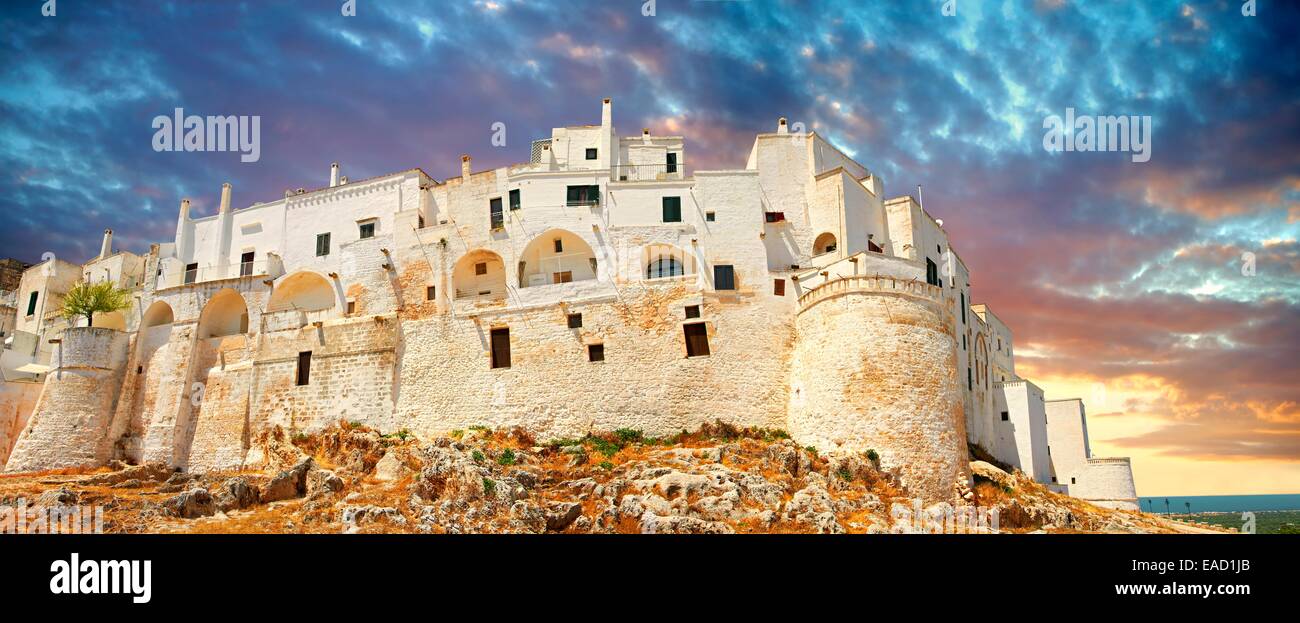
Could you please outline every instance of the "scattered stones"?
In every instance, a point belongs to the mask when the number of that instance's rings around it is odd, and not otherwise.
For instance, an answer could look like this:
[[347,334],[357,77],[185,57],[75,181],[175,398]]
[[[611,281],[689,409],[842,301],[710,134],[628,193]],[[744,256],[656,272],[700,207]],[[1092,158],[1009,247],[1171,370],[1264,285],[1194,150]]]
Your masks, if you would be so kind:
[[261,494],[262,502],[267,503],[290,499],[304,495],[307,491],[307,476],[314,466],[314,462],[310,457],[302,460],[289,470],[281,472],[267,484]]
[[251,484],[247,478],[241,476],[228,479],[219,486],[215,498],[216,506],[223,512],[248,508],[258,504],[260,500],[258,488]]
[[218,510],[213,497],[208,490],[200,488],[196,488],[184,492],[163,502],[163,507],[165,511],[174,516],[188,519],[213,515]]
[[127,466],[117,471],[105,474],[94,475],[81,479],[80,482],[88,485],[103,486],[113,486],[127,481],[134,480],[142,482],[157,482],[166,480],[173,474],[174,470],[164,464],[152,463],[138,466]]
[[582,514],[582,506],[577,503],[553,503],[548,505],[548,509],[546,515],[546,530],[556,532],[562,531],[571,525]]

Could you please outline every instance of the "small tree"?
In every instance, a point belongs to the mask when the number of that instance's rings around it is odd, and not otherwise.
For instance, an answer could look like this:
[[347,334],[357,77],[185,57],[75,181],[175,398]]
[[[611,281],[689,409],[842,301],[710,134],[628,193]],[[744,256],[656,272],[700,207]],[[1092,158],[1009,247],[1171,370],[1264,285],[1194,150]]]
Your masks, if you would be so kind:
[[87,326],[93,326],[93,318],[96,313],[109,313],[129,309],[131,305],[129,292],[118,287],[108,280],[95,283],[78,282],[63,298],[62,316],[70,322],[81,316],[87,318]]

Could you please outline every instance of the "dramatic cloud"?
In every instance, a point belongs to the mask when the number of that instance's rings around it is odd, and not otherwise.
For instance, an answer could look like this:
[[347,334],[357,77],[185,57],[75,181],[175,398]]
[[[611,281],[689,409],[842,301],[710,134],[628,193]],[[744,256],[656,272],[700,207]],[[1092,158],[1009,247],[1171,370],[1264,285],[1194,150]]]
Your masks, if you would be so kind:
[[[1300,7],[1286,2],[1258,3],[1259,17],[1243,17],[1239,0],[1097,2],[1077,0],[957,1],[957,16],[943,17],[939,1],[656,2],[655,17],[643,16],[641,0],[357,1],[357,17],[341,16],[342,0],[240,2],[61,0],[57,17],[41,17],[38,2],[5,3],[0,19],[0,134],[0,253],[31,261],[47,250],[77,262],[94,254],[105,226],[137,252],[173,236],[178,201],[191,196],[197,213],[213,211],[222,181],[233,182],[237,206],[272,200],[289,188],[322,186],[335,159],[353,179],[420,166],[438,179],[459,172],[458,154],[474,154],[476,169],[525,161],[531,139],[548,136],[553,126],[598,122],[600,97],[615,98],[615,122],[625,134],[643,128],[686,135],[688,169],[742,168],[755,132],[771,131],[780,115],[823,134],[885,179],[890,197],[923,188],[926,209],[944,220],[955,247],[972,270],[974,292],[1012,326],[1019,345],[1019,371],[1054,392],[1100,384],[1118,399],[1094,411],[1108,447],[1156,462],[1178,460],[1289,466],[1270,481],[1274,490],[1299,490],[1300,434],[1300,72]],[[235,153],[157,153],[151,147],[151,118],[178,108],[197,115],[261,115],[261,160],[245,165]],[[1083,115],[1150,115],[1153,126],[1151,161],[1134,164],[1126,153],[1045,153],[1042,121],[1071,107]],[[507,147],[490,145],[496,121],[507,127]],[[1139,463],[1139,481],[1157,468]]]

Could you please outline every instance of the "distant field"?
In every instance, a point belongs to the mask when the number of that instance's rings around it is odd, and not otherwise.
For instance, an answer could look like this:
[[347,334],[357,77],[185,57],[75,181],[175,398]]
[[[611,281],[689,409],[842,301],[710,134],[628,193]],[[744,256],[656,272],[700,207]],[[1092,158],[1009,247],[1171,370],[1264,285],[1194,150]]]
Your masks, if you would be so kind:
[[[1255,515],[1256,534],[1279,534],[1283,533],[1300,534],[1300,511],[1257,511]],[[1238,512],[1224,512],[1222,513],[1207,513],[1175,514],[1174,517],[1226,527],[1239,529],[1243,526],[1242,513]],[[1283,525],[1289,525],[1289,531],[1283,531]]]

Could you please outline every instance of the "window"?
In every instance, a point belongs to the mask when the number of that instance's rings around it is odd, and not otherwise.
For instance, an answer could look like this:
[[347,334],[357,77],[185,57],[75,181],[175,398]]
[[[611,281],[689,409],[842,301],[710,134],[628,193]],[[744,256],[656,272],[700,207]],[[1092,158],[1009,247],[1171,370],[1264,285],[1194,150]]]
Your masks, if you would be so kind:
[[785,279],[774,279],[774,296],[785,296]]
[[1075,477],[1071,477],[1071,484],[1077,484],[1077,478]]
[[491,343],[491,367],[494,369],[511,367],[511,357],[509,335],[509,328],[500,328],[498,329],[492,329],[490,333]]
[[698,318],[700,317],[700,306],[697,305],[685,306],[685,318],[689,319]]
[[573,281],[572,275],[572,271],[553,272],[553,284],[569,283]]
[[563,253],[563,246],[562,239],[557,238],[553,240],[553,247],[555,253]]
[[596,160],[598,156],[598,150],[595,148],[587,148],[585,151],[585,156],[586,160]]
[[184,283],[189,284],[196,283],[198,268],[198,263],[191,263],[186,265],[184,277]]
[[667,196],[662,198],[662,218],[664,223],[675,222],[681,222],[681,198],[676,196]]
[[356,300],[348,300],[347,303],[346,314],[351,315],[355,314],[356,310]]
[[567,324],[568,328],[573,329],[581,328],[583,326],[582,313],[572,313],[567,315]]
[[509,209],[513,211],[521,209],[521,192],[519,189],[509,190]]
[[665,277],[682,276],[684,273],[683,265],[675,258],[670,256],[660,256],[647,266],[647,279],[653,279]]
[[435,300],[436,296],[436,286],[426,286],[426,301],[430,301]]
[[973,381],[972,370],[968,366],[967,370],[968,384],[968,391],[973,391]]
[[425,226],[425,220],[423,215],[419,215],[418,218],[418,228],[423,229]]
[[240,264],[240,276],[251,276],[253,271],[255,252],[250,251],[242,254]]
[[1004,421],[1009,421],[1009,412],[1007,411],[1002,411],[1001,414],[1001,420]]
[[963,337],[963,351],[967,350],[967,335],[963,333],[962,339]]
[[316,242],[316,256],[320,257],[330,255],[330,245],[331,233],[322,233],[317,235]]
[[504,217],[502,209],[502,199],[498,197],[490,200],[490,225],[492,229],[498,229],[504,227]]
[[871,240],[869,238],[868,243],[868,251],[878,253],[883,253],[883,248],[876,244]]
[[38,299],[38,292],[34,291],[30,293],[26,315],[29,316],[33,316],[36,310],[36,306]]
[[604,353],[604,344],[588,344],[588,356],[590,362],[603,362],[605,358]]
[[716,265],[714,268],[714,282],[715,290],[736,290],[735,284],[734,267],[731,265]]
[[599,204],[600,199],[600,193],[598,185],[584,185],[580,186],[567,186],[566,204],[570,206],[589,205],[587,206]]
[[1056,476],[1052,476],[1051,479],[1053,483],[1057,483],[1057,478]]
[[363,240],[373,238],[375,234],[375,222],[359,223],[359,238]]
[[960,297],[962,316],[962,323],[965,324],[967,323],[967,315],[966,311],[967,307],[964,292],[960,293]]
[[487,266],[486,262],[480,262],[475,264],[474,268],[476,277],[477,276],[487,275]]
[[716,213],[711,211],[706,212],[706,221],[711,222],[716,221]]
[[776,223],[786,221],[785,216],[783,212],[765,212],[765,222],[770,223]]
[[997,351],[1001,353],[1002,347],[1002,343],[1001,338],[998,338],[997,347]]
[[710,356],[706,324],[704,323],[693,323],[684,325],[684,330],[687,353],[688,357]]
[[296,378],[296,385],[301,386],[305,386],[309,384],[310,378],[310,372],[312,352],[307,350],[306,352],[300,352],[298,358]]
[[667,156],[666,163],[666,172],[670,174],[677,173],[677,163],[678,154],[670,152],[665,155]]
[[938,272],[937,265],[930,259],[926,257],[926,283],[932,285],[940,285],[938,278]]

